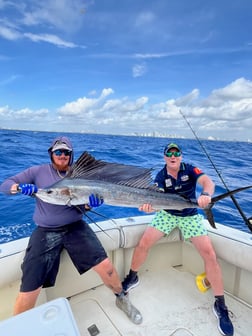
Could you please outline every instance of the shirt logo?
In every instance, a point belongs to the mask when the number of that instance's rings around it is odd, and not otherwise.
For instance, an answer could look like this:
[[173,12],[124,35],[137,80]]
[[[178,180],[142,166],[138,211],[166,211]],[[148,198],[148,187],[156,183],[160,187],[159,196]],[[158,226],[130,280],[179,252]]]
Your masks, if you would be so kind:
[[181,176],[181,181],[183,181],[184,182],[189,180],[189,176],[188,175],[185,175]]
[[165,182],[165,186],[167,187],[171,187],[172,186],[172,182],[170,178],[168,179],[166,179]]
[[198,175],[202,173],[202,170],[196,167],[193,169],[193,170],[196,175]]

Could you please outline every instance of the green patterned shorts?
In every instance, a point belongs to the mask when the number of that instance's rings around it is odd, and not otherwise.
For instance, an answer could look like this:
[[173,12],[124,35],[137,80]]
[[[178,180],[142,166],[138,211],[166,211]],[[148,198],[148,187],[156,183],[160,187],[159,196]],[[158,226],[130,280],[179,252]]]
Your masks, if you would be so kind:
[[193,216],[182,217],[178,216],[172,215],[161,209],[155,216],[152,221],[149,225],[168,235],[174,228],[178,227],[181,231],[185,240],[198,236],[207,235],[207,231],[203,223],[203,216],[198,214]]

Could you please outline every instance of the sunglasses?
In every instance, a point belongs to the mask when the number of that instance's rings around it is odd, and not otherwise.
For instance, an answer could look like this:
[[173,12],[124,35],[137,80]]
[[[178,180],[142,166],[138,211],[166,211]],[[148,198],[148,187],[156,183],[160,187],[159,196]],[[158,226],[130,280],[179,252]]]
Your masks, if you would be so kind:
[[180,157],[181,156],[181,152],[179,150],[178,152],[176,151],[174,152],[166,152],[165,155],[166,156],[170,158],[173,156],[176,157]]
[[63,154],[66,156],[70,156],[71,152],[72,151],[61,149],[63,150],[59,149],[57,150],[56,150],[52,153],[55,154],[57,156],[61,156]]

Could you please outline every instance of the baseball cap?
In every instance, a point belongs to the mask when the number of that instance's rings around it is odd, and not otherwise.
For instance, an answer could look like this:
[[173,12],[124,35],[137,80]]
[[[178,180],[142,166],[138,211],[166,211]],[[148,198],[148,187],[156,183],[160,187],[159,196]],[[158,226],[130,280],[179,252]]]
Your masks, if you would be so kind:
[[177,151],[182,152],[181,147],[175,143],[171,143],[167,145],[164,150],[164,153],[166,153],[170,150],[173,149],[177,149]]
[[71,149],[66,143],[61,141],[57,141],[54,145],[51,150],[53,152],[59,149],[63,149],[67,150],[72,151],[72,147]]

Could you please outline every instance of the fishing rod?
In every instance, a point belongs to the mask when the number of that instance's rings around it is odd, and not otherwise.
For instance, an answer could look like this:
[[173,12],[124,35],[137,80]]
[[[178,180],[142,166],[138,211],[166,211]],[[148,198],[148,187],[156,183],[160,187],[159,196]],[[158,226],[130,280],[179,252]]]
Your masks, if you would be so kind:
[[[90,222],[94,224],[105,234],[113,241],[115,240],[104,230],[103,229],[100,225],[95,222],[92,217],[89,216],[86,211],[83,211],[79,206],[75,206],[75,207],[82,215],[87,217],[90,221]],[[92,214],[99,215],[101,217],[107,219],[105,220],[110,220],[115,224],[116,228],[117,226],[116,222],[112,219],[109,219],[108,217],[101,214],[95,211],[91,208],[87,211],[89,212],[94,213]]]
[[[189,122],[180,109],[179,111],[180,113],[184,119],[191,130],[202,149],[212,165],[220,179],[227,191],[229,192],[230,190],[222,177],[221,173],[219,171],[211,158],[202,142],[199,138]],[[248,218],[246,216],[243,212],[240,206],[237,201],[233,195],[230,195],[231,198],[238,211],[246,224],[252,233],[252,217]]]

